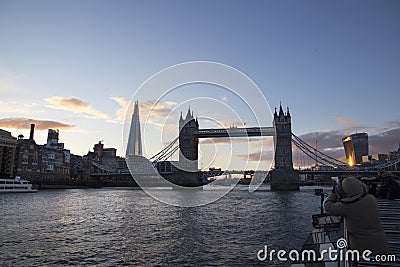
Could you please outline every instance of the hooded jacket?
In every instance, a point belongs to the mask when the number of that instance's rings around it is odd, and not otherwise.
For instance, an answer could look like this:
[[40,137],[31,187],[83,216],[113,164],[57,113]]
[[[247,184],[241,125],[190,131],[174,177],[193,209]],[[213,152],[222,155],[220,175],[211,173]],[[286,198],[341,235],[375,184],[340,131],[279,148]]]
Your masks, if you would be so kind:
[[324,205],[326,212],[332,215],[340,216],[344,216],[348,234],[349,248],[358,250],[361,254],[365,250],[371,250],[373,255],[387,254],[389,253],[388,242],[386,235],[382,227],[375,197],[367,193],[367,188],[356,177],[348,177],[343,180],[342,187],[345,197],[339,200],[337,195],[333,192],[329,195]]

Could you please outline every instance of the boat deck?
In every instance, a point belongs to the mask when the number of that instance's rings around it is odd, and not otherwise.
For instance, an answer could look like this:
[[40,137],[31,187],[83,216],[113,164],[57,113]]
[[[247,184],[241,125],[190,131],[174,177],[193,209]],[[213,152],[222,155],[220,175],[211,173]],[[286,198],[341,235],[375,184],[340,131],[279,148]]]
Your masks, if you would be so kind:
[[377,262],[362,262],[358,263],[359,267],[379,266],[383,266],[400,267],[400,200],[386,200],[378,199],[378,207],[380,212],[380,216],[383,227],[388,238],[389,244],[390,253],[396,255],[396,262],[385,262],[387,263],[380,262],[378,265]]

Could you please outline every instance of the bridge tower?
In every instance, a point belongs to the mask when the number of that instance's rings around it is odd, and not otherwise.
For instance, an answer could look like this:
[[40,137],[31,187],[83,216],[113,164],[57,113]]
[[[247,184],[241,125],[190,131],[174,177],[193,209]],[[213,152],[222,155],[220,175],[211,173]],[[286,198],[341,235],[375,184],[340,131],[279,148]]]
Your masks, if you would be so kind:
[[288,107],[285,115],[281,105],[280,104],[279,113],[277,113],[275,108],[274,119],[274,125],[276,133],[274,138],[275,150],[274,163],[275,161],[275,168],[270,172],[271,182],[271,190],[280,191],[299,190],[299,179],[298,172],[295,171],[293,167],[292,154],[292,145],[291,141],[292,137],[291,126],[291,116]]
[[193,187],[202,185],[202,181],[199,177],[198,166],[198,138],[194,134],[199,128],[198,120],[194,118],[193,113],[189,108],[185,118],[182,117],[182,112],[179,121],[179,166],[178,164],[179,173],[174,181],[175,184],[188,187]]

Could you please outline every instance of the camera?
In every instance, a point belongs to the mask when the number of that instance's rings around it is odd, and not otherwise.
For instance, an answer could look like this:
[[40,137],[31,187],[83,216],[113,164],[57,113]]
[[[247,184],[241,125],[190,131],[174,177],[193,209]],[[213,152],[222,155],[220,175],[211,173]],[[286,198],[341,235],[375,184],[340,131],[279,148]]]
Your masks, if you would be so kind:
[[324,195],[323,190],[324,189],[318,188],[316,189],[314,189],[314,195],[321,196],[323,196]]

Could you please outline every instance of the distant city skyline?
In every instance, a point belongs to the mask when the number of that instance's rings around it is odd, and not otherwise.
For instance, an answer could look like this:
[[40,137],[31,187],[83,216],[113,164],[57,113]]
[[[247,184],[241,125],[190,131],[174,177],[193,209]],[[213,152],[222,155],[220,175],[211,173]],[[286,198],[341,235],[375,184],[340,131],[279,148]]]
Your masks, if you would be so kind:
[[[35,139],[42,144],[46,143],[47,129],[59,129],[61,142],[74,154],[85,155],[100,139],[109,147],[117,147],[119,155],[124,156],[123,124],[130,100],[141,84],[154,74],[169,66],[189,61],[201,60],[219,62],[234,67],[250,77],[259,87],[270,105],[267,110],[279,107],[279,103],[290,108],[294,133],[311,144],[315,143],[318,131],[318,148],[343,161],[345,156],[341,139],[346,135],[358,132],[367,132],[369,136],[370,153],[387,153],[398,148],[400,140],[399,96],[400,72],[400,3],[396,1],[269,1],[262,2],[194,1],[120,1],[111,3],[107,1],[17,1],[0,1],[0,94],[0,128],[9,131],[16,137],[20,134],[29,136],[30,123],[36,123]],[[146,136],[152,141],[147,153],[159,152],[165,140],[160,140],[158,133],[167,116],[168,139],[176,135],[180,111],[185,114],[189,105],[184,99],[199,96],[213,98],[228,107],[237,107],[245,119],[241,123],[253,124],[251,119],[234,96],[212,86],[188,85],[180,91],[164,97],[155,107],[155,112],[149,122],[154,131]],[[234,116],[229,116],[220,108],[192,106],[195,116],[215,116],[228,127],[240,123]],[[235,154],[233,162],[240,166],[243,158],[257,156],[257,147],[261,144],[272,148],[271,137],[252,145],[251,151]],[[140,99],[141,124],[152,104],[158,99]],[[205,140],[200,150],[208,151],[212,142]],[[211,122],[200,118],[200,127],[212,126]],[[218,167],[225,162],[217,157],[213,163]],[[220,150],[224,152],[224,143],[220,140]],[[267,151],[265,157],[270,158]]]

